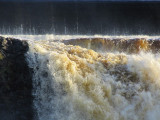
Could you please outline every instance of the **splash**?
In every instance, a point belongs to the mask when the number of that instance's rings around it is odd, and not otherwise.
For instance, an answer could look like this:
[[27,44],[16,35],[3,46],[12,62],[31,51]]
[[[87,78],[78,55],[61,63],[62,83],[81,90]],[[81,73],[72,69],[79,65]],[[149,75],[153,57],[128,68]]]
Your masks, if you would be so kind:
[[[154,54],[151,52],[146,52],[151,45],[145,40],[138,40],[135,42],[130,41],[131,48],[135,48],[132,46],[138,46],[134,50],[137,54],[129,54],[129,52],[123,52],[119,53],[102,51],[100,52],[74,45],[70,45],[73,41],[68,41],[64,43],[46,40],[40,40],[38,41],[29,41],[30,46],[30,50],[27,55],[27,59],[30,67],[34,69],[34,74],[33,81],[34,89],[33,93],[35,97],[34,103],[37,113],[36,117],[40,120],[145,120],[158,120],[160,117],[160,73],[159,75],[160,67],[160,56],[158,53]],[[79,44],[83,43],[85,46],[87,41],[79,40],[73,43]],[[103,39],[98,41],[103,45],[104,41]],[[97,41],[98,40],[93,40],[95,46]]]
[[143,38],[142,36],[139,38],[121,38],[83,38],[61,41],[67,45],[78,45],[82,47],[83,47],[97,51],[100,51],[105,52],[103,51],[110,52],[116,52],[114,51],[129,53],[139,53],[141,51],[151,51],[155,53],[159,51],[160,44],[159,46],[160,41],[158,37],[158,39],[153,39]]

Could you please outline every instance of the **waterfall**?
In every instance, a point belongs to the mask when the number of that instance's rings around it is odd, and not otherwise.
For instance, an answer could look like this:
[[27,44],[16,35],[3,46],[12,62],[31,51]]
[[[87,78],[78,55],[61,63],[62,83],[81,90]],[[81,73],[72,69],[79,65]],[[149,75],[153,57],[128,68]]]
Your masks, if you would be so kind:
[[160,73],[159,75],[160,67],[160,57],[159,53],[156,53],[141,51],[138,53],[116,52],[95,51],[93,50],[74,45],[68,45],[61,42],[57,42],[53,40],[34,40],[32,41],[28,41],[30,46],[30,50],[27,54],[27,58],[29,65],[29,67],[33,68],[34,73],[33,80],[33,84],[34,88],[33,92],[34,98],[34,106],[37,114],[34,116],[40,120],[111,120],[109,119],[116,120],[138,120],[136,119],[143,120],[158,120],[160,116]]

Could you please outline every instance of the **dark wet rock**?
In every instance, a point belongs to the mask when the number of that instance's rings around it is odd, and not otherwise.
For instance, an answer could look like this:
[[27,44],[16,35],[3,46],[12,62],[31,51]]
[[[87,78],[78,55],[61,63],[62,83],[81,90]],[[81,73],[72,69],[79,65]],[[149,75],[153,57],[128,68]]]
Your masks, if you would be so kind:
[[32,120],[33,118],[32,99],[32,70],[29,68],[25,59],[25,54],[28,50],[28,43],[25,41],[21,41],[17,39],[0,37],[0,119],[5,120]]

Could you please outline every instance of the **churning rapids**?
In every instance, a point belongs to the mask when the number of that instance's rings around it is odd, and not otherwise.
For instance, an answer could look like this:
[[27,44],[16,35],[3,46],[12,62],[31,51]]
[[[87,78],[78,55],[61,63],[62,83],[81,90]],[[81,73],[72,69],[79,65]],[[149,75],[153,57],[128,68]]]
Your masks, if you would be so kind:
[[34,105],[37,115],[36,113],[35,119],[42,120],[159,120],[160,116],[160,56],[159,52],[160,46],[160,37],[140,36],[85,36],[37,35],[25,35],[17,36],[9,36],[23,39],[27,39],[30,46],[30,48],[26,58],[30,67],[34,70],[33,82],[34,90],[33,88],[34,101]]

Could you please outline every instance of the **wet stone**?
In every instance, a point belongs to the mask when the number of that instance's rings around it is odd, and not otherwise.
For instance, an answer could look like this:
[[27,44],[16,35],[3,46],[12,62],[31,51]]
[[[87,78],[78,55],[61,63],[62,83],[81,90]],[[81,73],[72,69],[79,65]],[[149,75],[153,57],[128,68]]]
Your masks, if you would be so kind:
[[5,120],[32,120],[33,118],[33,112],[32,103],[33,99],[32,94],[32,69],[29,68],[27,63],[25,59],[25,54],[28,50],[29,47],[27,42],[12,38],[8,38],[0,37],[0,119]]

